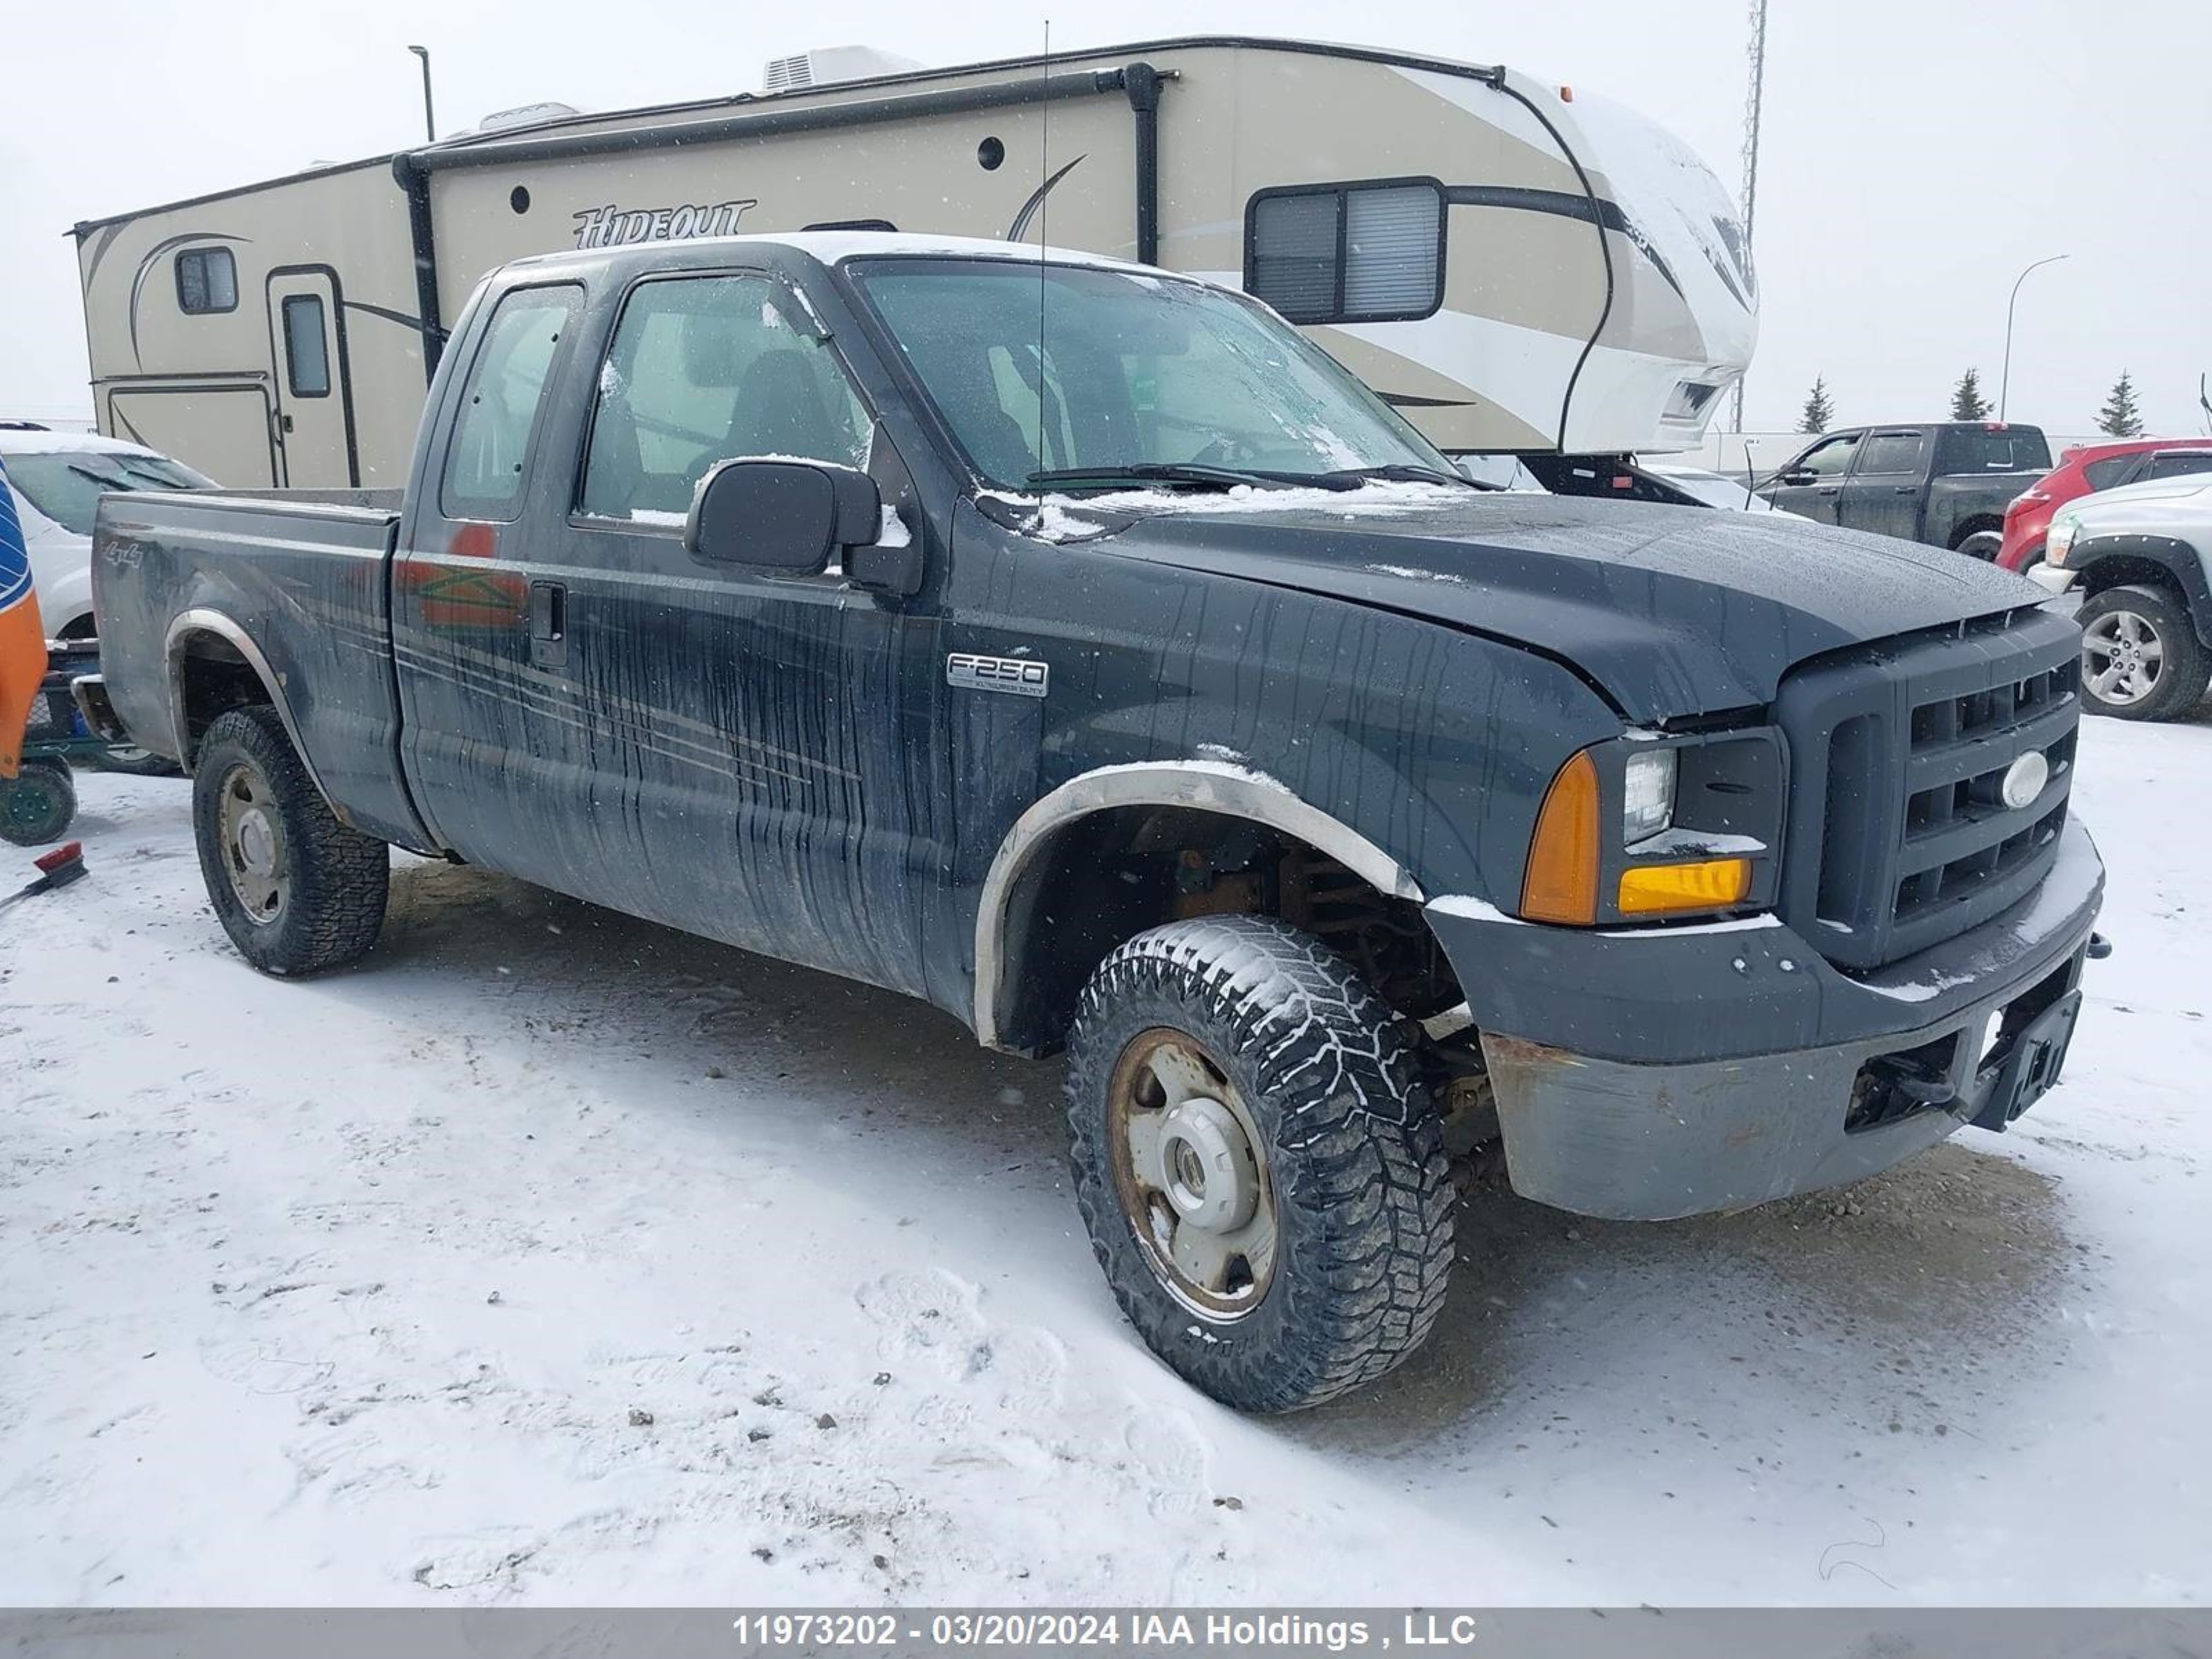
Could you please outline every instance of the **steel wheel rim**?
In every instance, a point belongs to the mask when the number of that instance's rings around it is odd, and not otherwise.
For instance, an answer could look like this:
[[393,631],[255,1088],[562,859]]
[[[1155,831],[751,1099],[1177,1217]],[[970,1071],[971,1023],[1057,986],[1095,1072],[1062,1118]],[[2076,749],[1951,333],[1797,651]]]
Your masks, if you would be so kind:
[[2154,623],[2138,612],[2118,609],[2098,617],[2083,630],[2084,677],[2090,690],[2101,701],[2116,707],[2133,706],[2151,696],[2163,675],[2163,641]]
[[1131,1039],[1117,1061],[1109,1084],[1109,1150],[1118,1196],[1137,1244],[1158,1281],[1188,1310],[1215,1323],[1234,1322],[1257,1309],[1271,1284],[1279,1243],[1279,1221],[1263,1138],[1222,1064],[1193,1037],[1170,1028],[1153,1028]]
[[218,837],[225,872],[234,893],[248,918],[259,926],[273,925],[281,919],[289,903],[291,879],[288,850],[273,795],[258,769],[242,762],[227,770],[220,783]]
[[4,791],[5,821],[11,829],[27,834],[43,827],[55,811],[53,798],[55,792],[48,780],[32,776],[16,787],[0,786],[0,791]]

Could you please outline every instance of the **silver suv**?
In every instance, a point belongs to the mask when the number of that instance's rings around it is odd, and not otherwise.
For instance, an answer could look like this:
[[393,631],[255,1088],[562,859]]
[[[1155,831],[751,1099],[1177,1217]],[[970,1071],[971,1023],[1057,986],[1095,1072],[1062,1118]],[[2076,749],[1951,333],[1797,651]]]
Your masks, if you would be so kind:
[[2082,498],[2057,513],[2048,533],[2045,562],[2027,574],[2052,592],[2078,592],[2086,597],[2078,617],[2083,629],[2082,684],[2089,712],[2136,720],[2169,720],[2187,713],[2203,699],[2212,675],[2212,475],[2153,479]]

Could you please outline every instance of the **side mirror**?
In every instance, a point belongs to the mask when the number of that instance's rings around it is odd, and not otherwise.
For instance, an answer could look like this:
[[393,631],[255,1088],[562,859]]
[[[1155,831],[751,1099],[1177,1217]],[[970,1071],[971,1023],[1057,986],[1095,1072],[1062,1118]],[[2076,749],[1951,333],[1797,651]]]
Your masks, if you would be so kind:
[[702,477],[686,521],[684,540],[687,552],[704,562],[738,565],[787,574],[819,574],[841,548],[873,544],[881,532],[881,514],[878,489],[871,477],[851,467],[828,462],[742,458],[720,462]]
[[1783,471],[1777,482],[1786,486],[1802,486],[1813,484],[1817,476],[1811,468],[1795,467]]

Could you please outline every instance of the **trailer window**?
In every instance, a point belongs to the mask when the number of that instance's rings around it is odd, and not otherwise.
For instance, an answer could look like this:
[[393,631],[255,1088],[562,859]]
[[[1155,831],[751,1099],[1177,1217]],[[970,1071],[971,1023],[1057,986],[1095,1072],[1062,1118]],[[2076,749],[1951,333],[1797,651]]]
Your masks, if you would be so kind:
[[509,521],[520,516],[526,463],[558,343],[568,330],[579,304],[580,289],[564,287],[514,289],[500,301],[471,367],[447,465],[441,500],[447,518]]
[[720,460],[744,456],[793,457],[866,468],[873,423],[842,366],[778,283],[762,276],[655,279],[641,284],[626,304],[602,371],[580,503],[582,512],[597,516],[666,524],[681,522],[700,479]]
[[185,250],[177,255],[174,266],[179,309],[187,314],[212,314],[234,311],[238,302],[234,259],[230,251],[222,246]]
[[288,385],[292,396],[303,398],[326,397],[331,390],[324,302],[319,295],[301,295],[285,297],[281,307],[285,347]]
[[1419,319],[1434,313],[1443,301],[1444,208],[1442,190],[1431,180],[1268,191],[1254,197],[1248,216],[1245,287],[1292,321],[1304,324]]

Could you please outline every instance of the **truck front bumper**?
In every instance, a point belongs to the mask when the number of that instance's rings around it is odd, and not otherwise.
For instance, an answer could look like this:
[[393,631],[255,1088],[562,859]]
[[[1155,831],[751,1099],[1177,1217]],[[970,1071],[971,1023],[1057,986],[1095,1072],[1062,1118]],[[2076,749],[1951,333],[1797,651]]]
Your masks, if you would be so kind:
[[1607,933],[1531,926],[1460,900],[1437,900],[1425,913],[1465,988],[1495,1089],[1510,1180],[1522,1195],[1584,1215],[1657,1220],[1740,1207],[1863,1178],[1971,1124],[2000,1129],[2056,1079],[2078,1009],[2080,971],[2103,893],[2104,867],[2085,830],[2069,822],[2050,873],[2021,902],[1967,933],[1871,974],[1842,974],[1778,920]]

